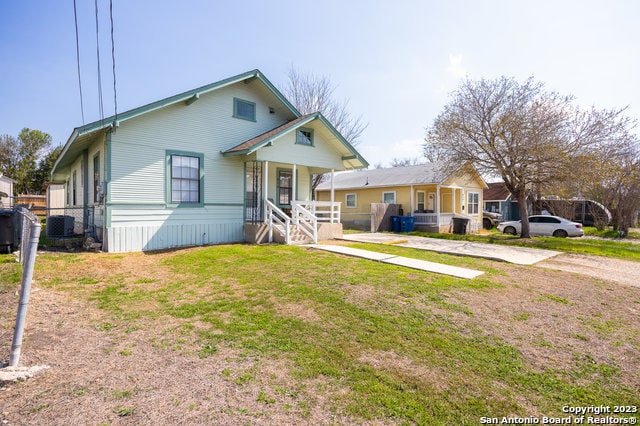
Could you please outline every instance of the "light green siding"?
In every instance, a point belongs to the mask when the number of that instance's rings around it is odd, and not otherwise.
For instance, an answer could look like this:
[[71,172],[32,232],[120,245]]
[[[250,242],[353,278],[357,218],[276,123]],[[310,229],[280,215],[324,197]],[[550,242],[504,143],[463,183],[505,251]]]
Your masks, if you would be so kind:
[[296,144],[296,132],[291,132],[275,140],[272,146],[268,146],[257,151],[257,159],[263,161],[274,161],[283,162],[327,169],[343,170],[344,166],[340,157],[324,137],[321,131],[314,130],[314,146]]
[[[126,121],[113,131],[110,142],[111,168],[109,207],[111,221],[107,241],[108,251],[134,251],[191,245],[241,241],[243,237],[244,167],[242,157],[223,157],[221,151],[267,131],[291,119],[289,110],[278,111],[278,100],[254,81],[248,84],[238,83],[204,95],[189,105],[178,103]],[[178,208],[167,203],[166,160],[167,151],[195,152],[203,155],[203,206],[188,208]],[[256,103],[256,122],[234,118],[234,97]],[[276,109],[270,114],[269,106]]]

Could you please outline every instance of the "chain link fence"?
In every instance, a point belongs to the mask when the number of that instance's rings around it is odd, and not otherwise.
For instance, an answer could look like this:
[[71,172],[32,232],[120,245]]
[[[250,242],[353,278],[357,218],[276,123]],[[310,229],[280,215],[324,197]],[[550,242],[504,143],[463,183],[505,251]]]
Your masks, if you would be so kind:
[[[18,365],[19,361],[28,304],[29,300],[34,268],[41,228],[40,218],[24,207],[15,207],[10,212],[2,211],[4,219],[0,224],[0,233],[2,237],[2,243],[8,247],[10,251],[17,249],[18,260],[22,266],[20,298],[17,309],[16,325],[13,331],[13,338],[9,366],[14,367]],[[3,343],[9,337],[2,334]]]

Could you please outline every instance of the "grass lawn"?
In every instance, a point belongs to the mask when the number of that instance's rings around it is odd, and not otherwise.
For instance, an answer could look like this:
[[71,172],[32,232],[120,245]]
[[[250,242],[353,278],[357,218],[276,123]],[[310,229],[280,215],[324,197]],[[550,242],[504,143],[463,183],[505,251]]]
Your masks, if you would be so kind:
[[[482,416],[563,416],[562,406],[640,405],[640,334],[637,314],[640,310],[640,289],[606,284],[596,280],[538,268],[424,252],[407,248],[358,244],[361,248],[391,250],[397,254],[486,271],[480,279],[464,280],[297,247],[273,245],[227,245],[148,254],[39,253],[34,280],[40,290],[32,295],[36,320],[29,325],[24,352],[27,361],[61,364],[44,375],[12,387],[0,397],[6,399],[5,416],[13,422],[82,419],[94,424],[118,424],[123,418],[138,424],[153,424],[160,414],[196,423],[216,421],[237,424],[309,423],[314,424],[479,424]],[[1,256],[0,297],[15,304],[18,269],[9,256]],[[192,372],[172,379],[170,389],[160,389],[154,374],[176,363],[190,366]],[[95,370],[73,376],[69,351],[79,351]],[[13,308],[1,310],[2,361],[8,352],[7,340]],[[86,345],[59,350],[82,331]],[[38,338],[38,327],[50,327],[52,332]],[[109,365],[111,379],[96,379]]]
[[[461,235],[442,233],[428,233],[416,231],[407,234],[434,238],[460,240],[480,242],[495,244],[514,245],[573,253],[611,257],[625,260],[640,261],[640,246],[637,242],[639,238],[637,233],[631,234],[628,240],[623,240],[611,238],[568,238],[544,237],[534,237],[527,239],[522,239],[516,236],[500,233],[494,229],[490,231],[482,231],[482,233]],[[611,233],[603,232],[598,232],[593,228],[585,228],[585,234],[601,237],[607,237]]]

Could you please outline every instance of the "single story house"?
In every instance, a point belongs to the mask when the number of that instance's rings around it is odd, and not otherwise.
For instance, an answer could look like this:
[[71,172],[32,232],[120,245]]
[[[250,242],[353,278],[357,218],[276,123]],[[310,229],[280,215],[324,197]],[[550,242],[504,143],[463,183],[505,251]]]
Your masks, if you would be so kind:
[[[373,203],[397,204],[401,206],[401,215],[413,216],[416,228],[431,232],[450,232],[453,217],[458,216],[470,219],[470,229],[478,229],[482,222],[482,194],[487,185],[475,168],[470,164],[461,166],[454,173],[447,173],[441,163],[429,163],[411,166],[375,169],[336,174],[333,180],[322,182],[316,189],[316,199],[325,202],[341,202],[342,223],[362,227],[363,223],[355,223],[356,221],[365,222],[369,221]],[[350,224],[349,217],[357,218]]]
[[501,214],[504,221],[512,221],[521,219],[518,202],[512,199],[511,193],[508,190],[503,182],[494,182],[492,183],[488,183],[488,187],[484,190],[483,195],[484,202],[483,209],[487,211]]
[[[73,218],[75,232],[95,237],[107,252],[125,252],[244,241],[262,242],[279,235],[286,243],[291,242],[297,230],[307,239],[316,240],[324,225],[329,236],[342,230],[340,223],[318,223],[317,215],[312,214],[320,208],[312,202],[311,179],[316,174],[365,168],[369,165],[320,112],[302,115],[259,70],[253,70],[118,114],[74,129],[52,170],[52,181],[64,185],[65,215]],[[332,215],[332,222],[340,221]]]
[[14,185],[16,181],[0,173],[0,208],[12,208],[14,205]]

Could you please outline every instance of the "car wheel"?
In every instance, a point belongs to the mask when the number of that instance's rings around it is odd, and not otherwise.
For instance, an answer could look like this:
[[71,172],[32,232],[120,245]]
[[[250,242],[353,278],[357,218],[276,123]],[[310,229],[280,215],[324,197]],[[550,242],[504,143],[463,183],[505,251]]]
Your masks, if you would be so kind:
[[490,220],[485,218],[484,220],[483,218],[483,225],[484,229],[489,230],[491,229],[493,225],[491,221]]
[[513,235],[517,235],[516,229],[514,227],[510,226],[509,226],[504,229],[504,233],[507,234]]
[[552,235],[555,237],[565,238],[568,237],[568,233],[564,230],[558,229],[559,230],[555,230]]

